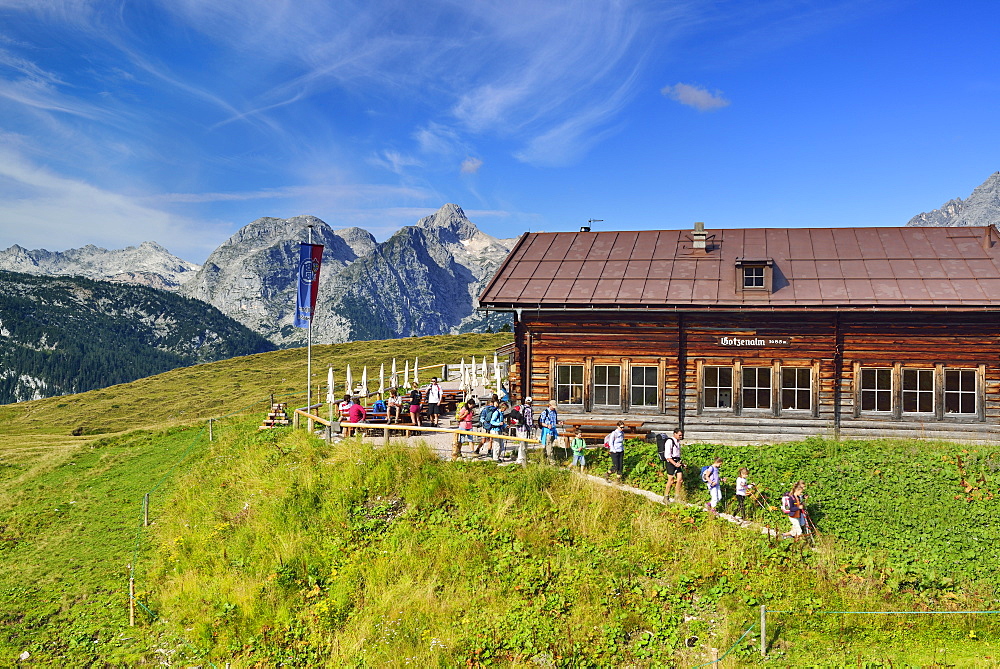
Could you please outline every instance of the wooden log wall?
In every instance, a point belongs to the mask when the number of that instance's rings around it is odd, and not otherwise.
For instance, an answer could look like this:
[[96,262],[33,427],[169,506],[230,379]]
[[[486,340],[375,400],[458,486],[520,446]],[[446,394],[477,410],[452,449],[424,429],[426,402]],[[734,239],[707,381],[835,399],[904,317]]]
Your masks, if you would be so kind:
[[[655,366],[659,369],[660,406],[653,408],[637,408],[635,412],[676,414],[678,398],[678,330],[676,317],[658,319],[654,322],[641,322],[606,316],[586,314],[586,318],[556,317],[520,322],[515,330],[518,337],[518,376],[512,380],[512,385],[533,397],[536,406],[551,399],[555,380],[553,376],[553,359],[561,364],[600,365],[623,365],[621,396],[626,397],[628,389],[627,369],[632,365]],[[585,401],[590,405],[590,378],[585,381]],[[521,363],[530,356],[529,364]]]
[[[585,407],[599,413],[603,408],[592,406],[590,369],[596,364],[623,365],[621,396],[627,398],[629,365],[656,365],[660,371],[660,407],[627,409],[626,414],[648,416],[648,421],[670,424],[676,421],[719,425],[721,429],[751,424],[756,431],[780,433],[784,427],[807,431],[812,424],[835,429],[875,430],[879,424],[892,424],[893,429],[910,429],[915,421],[899,414],[873,414],[857,410],[859,386],[855,374],[860,367],[892,367],[897,375],[905,368],[962,368],[978,370],[983,401],[979,416],[946,417],[943,421],[1000,424],[1000,321],[990,314],[815,313],[620,313],[595,311],[591,312],[544,312],[530,317],[524,313],[515,328],[516,346],[512,385],[518,395],[529,394],[540,407],[550,399],[555,383],[555,364],[579,364],[585,366]],[[812,373],[812,410],[808,411],[740,410],[705,410],[700,404],[701,376],[705,366],[724,366],[762,366],[779,370],[783,366],[809,367]],[[789,340],[788,346],[733,347],[720,343],[723,336]],[[773,403],[781,400],[775,389]],[[772,385],[780,385],[775,374]]]

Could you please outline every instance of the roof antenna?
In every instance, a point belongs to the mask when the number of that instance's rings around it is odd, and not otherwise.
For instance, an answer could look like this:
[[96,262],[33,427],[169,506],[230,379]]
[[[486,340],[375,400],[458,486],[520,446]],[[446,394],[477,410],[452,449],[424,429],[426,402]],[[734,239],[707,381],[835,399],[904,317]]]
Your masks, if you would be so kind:
[[591,224],[598,222],[603,222],[603,219],[589,219],[586,226],[581,226],[580,232],[591,232]]

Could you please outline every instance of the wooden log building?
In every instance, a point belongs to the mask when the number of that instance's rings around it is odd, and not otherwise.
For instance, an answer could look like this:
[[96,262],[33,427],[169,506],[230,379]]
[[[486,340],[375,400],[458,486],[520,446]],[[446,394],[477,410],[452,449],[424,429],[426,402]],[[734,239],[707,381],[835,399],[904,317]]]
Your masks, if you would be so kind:
[[708,230],[698,223],[693,230],[533,233],[523,235],[479,298],[481,309],[514,313],[515,322],[510,383],[515,395],[533,397],[537,408],[555,397],[562,418],[641,419],[647,431],[683,426],[688,439],[745,442],[790,440],[812,435],[839,437],[920,437],[975,442],[1000,440],[1000,234],[995,227],[922,227],[751,229]]

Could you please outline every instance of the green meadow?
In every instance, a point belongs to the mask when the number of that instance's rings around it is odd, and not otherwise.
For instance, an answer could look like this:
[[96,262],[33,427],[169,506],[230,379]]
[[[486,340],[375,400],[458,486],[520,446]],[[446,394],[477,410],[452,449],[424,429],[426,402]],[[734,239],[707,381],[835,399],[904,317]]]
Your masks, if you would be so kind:
[[[773,496],[795,477],[806,479],[821,534],[816,544],[776,540],[710,517],[696,506],[661,505],[537,461],[525,468],[438,461],[429,449],[394,443],[383,449],[351,439],[331,446],[300,429],[257,430],[271,393],[301,402],[305,352],[293,349],[193,367],[90,393],[0,407],[0,666],[15,665],[24,652],[35,666],[429,666],[692,667],[726,654],[719,667],[760,665],[757,621],[761,603],[770,609],[767,664],[779,666],[996,666],[999,615],[960,612],[996,610],[994,466],[990,449],[919,443],[840,444],[820,441],[742,449],[703,444],[685,446],[691,462],[720,453],[730,484],[739,463]],[[317,381],[325,381],[325,366],[369,365],[419,354],[422,365],[489,353],[510,335],[460,335],[314,348]],[[630,441],[626,481],[660,493],[663,486],[648,446]],[[829,611],[931,611],[952,611],[946,615],[833,614]],[[128,625],[128,578],[136,579],[136,626]],[[695,503],[704,495],[691,474],[686,494]],[[592,472],[603,472],[603,452],[590,451]],[[143,527],[142,498],[149,493],[151,525]],[[205,420],[217,417],[210,442]]]

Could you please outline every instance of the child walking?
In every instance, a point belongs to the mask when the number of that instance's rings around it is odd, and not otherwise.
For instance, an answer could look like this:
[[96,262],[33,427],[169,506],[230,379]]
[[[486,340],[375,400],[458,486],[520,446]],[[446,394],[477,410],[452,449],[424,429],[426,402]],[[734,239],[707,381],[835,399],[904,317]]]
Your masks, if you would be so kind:
[[720,476],[719,468],[723,462],[722,458],[717,457],[712,464],[706,468],[702,475],[703,479],[707,485],[710,495],[710,501],[708,505],[708,510],[714,514],[718,514],[717,507],[721,499],[721,483],[723,479]]
[[749,474],[748,468],[742,467],[736,480],[735,487],[735,493],[737,502],[736,517],[742,520],[745,516],[745,502],[750,488],[752,487],[748,480]]
[[579,426],[572,432],[571,447],[573,456],[572,458],[571,467],[575,467],[578,463],[581,473],[584,471],[585,465],[584,451],[586,447],[585,440],[581,437]]

